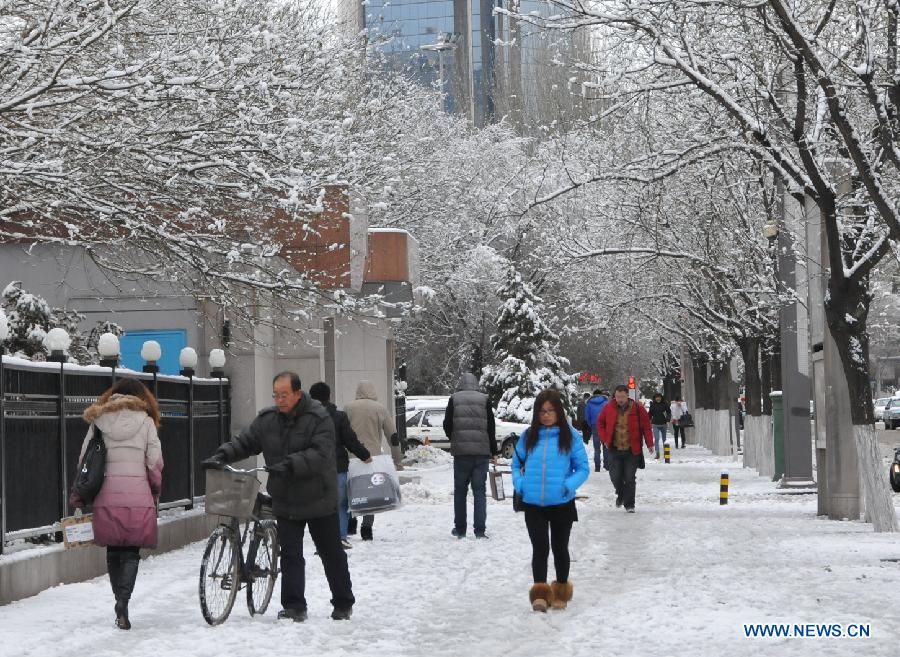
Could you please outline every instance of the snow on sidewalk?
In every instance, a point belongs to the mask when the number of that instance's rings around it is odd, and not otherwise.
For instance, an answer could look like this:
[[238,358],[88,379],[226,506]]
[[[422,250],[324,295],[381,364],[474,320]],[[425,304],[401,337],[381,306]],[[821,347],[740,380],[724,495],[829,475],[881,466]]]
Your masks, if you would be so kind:
[[[405,485],[407,503],[401,510],[376,517],[373,543],[355,541],[349,556],[357,603],[351,622],[332,622],[322,567],[307,539],[307,591],[310,619],[303,625],[276,621],[277,593],[265,617],[249,618],[242,592],[228,621],[220,627],[207,627],[199,612],[196,583],[203,543],[142,562],[132,605],[133,631],[123,632],[113,628],[112,597],[107,578],[58,587],[0,609],[0,654],[4,657],[98,656],[124,654],[135,657],[240,655],[246,657],[285,655],[585,655],[611,657],[622,655],[895,655],[900,628],[896,592],[900,586],[900,564],[881,560],[900,557],[897,536],[877,534],[860,522],[833,522],[815,517],[816,497],[777,494],[774,485],[736,463],[697,447],[674,451],[672,465],[650,461],[638,478],[637,514],[615,509],[606,472],[592,475],[580,492],[589,498],[578,503],[580,518],[572,537],[574,598],[567,611],[536,615],[529,607],[530,549],[521,514],[513,514],[510,502],[488,502],[488,541],[452,539],[452,470],[444,458],[421,465],[419,483]],[[871,639],[744,639],[743,623],[871,623]],[[731,504],[718,505],[719,473],[725,468],[731,475]]]

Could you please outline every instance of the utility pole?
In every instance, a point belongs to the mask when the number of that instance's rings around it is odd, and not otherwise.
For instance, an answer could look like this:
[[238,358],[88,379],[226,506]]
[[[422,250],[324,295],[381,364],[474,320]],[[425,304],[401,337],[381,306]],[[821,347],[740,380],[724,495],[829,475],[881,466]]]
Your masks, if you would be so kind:
[[807,270],[805,259],[807,249],[803,249],[802,258],[797,257],[794,236],[800,236],[806,242],[805,203],[779,185],[781,189],[781,228],[778,234],[778,260],[779,278],[787,290],[794,290],[798,300],[782,307],[779,314],[779,322],[781,337],[781,362],[784,409],[784,476],[781,482],[781,487],[809,487],[815,485],[812,474],[812,455],[809,401],[811,397],[809,370],[808,314],[806,308],[798,301],[807,299]]

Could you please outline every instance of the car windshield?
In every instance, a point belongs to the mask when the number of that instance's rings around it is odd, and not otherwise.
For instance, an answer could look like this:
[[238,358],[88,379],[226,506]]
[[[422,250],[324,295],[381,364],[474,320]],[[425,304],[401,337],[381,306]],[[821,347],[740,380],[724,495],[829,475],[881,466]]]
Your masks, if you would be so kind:
[[423,421],[423,426],[438,427],[442,426],[444,419],[445,411],[429,411],[426,415],[424,423]]

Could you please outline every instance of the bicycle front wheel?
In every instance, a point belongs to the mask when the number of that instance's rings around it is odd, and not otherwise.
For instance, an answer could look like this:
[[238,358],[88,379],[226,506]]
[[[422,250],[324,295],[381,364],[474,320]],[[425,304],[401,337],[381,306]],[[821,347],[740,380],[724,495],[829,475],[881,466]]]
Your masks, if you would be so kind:
[[219,527],[209,537],[201,564],[199,583],[199,594],[201,610],[204,618],[210,625],[220,624],[227,619],[233,607],[240,584],[239,544],[234,531],[227,527]]
[[279,547],[275,522],[269,521],[259,521],[255,529],[249,553],[251,557],[248,566],[247,606],[251,615],[264,614],[270,602],[278,572]]

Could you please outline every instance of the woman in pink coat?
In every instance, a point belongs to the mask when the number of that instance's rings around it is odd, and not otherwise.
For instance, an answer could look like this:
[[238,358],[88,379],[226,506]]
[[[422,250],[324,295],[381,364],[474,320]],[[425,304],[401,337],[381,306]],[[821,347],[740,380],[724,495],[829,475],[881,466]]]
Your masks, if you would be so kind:
[[[163,462],[157,430],[160,425],[159,407],[155,398],[143,383],[133,378],[122,378],[85,411],[84,418],[90,425],[82,447],[80,461],[96,428],[100,429],[107,450],[105,480],[92,506],[94,539],[95,544],[107,547],[107,562],[110,580],[115,597],[116,626],[129,630],[128,605],[137,575],[140,547],[153,548],[157,543],[157,520],[156,505],[161,489]],[[74,508],[83,506],[82,500],[73,492],[69,502]]]

